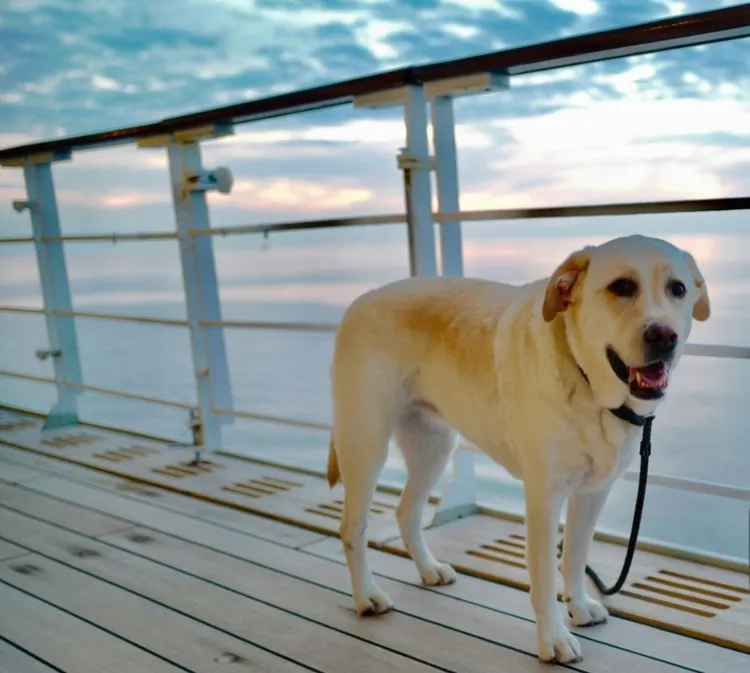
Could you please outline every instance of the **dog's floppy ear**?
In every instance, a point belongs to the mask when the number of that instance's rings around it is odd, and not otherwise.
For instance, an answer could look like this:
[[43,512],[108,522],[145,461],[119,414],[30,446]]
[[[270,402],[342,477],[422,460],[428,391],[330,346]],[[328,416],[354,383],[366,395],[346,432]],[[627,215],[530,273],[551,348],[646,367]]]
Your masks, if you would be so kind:
[[694,319],[700,321],[706,321],[710,316],[710,303],[706,283],[704,278],[693,256],[687,251],[682,252],[690,268],[694,284],[698,291],[699,296],[694,305],[692,314]]
[[542,316],[546,322],[551,322],[558,313],[565,311],[572,302],[572,293],[575,285],[582,277],[589,265],[594,247],[588,246],[573,253],[554,271],[549,280],[546,289],[542,309]]

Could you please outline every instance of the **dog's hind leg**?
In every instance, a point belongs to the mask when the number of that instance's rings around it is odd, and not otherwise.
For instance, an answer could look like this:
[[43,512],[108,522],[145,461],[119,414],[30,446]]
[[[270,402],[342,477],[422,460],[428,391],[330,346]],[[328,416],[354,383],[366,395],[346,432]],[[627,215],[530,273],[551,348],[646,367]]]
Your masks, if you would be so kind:
[[367,394],[359,395],[355,392],[348,400],[340,400],[341,406],[336,412],[337,422],[333,433],[334,443],[345,491],[344,498],[344,511],[340,528],[340,535],[344,548],[352,586],[353,598],[359,615],[383,614],[393,607],[390,597],[376,585],[367,560],[367,519],[372,503],[377,482],[386,459],[392,426],[387,414],[383,416],[376,403],[369,406],[360,398]]
[[404,458],[408,474],[407,481],[396,514],[404,545],[415,563],[424,584],[429,586],[451,584],[456,581],[456,575],[450,565],[438,562],[426,544],[422,529],[423,510],[431,492],[445,469],[456,442],[457,433],[437,416],[430,411],[413,404],[406,410],[397,423],[394,435]]

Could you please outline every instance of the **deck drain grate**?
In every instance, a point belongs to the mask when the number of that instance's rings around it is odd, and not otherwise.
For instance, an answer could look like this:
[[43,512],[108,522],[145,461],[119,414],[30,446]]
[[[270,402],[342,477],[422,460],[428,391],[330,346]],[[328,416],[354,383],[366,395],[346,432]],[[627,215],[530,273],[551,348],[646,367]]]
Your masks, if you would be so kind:
[[660,569],[644,578],[629,584],[629,588],[621,590],[621,594],[635,599],[709,618],[740,603],[744,597],[750,595],[750,589],[705,578],[664,569]]
[[157,468],[151,468],[152,472],[162,475],[180,479],[199,475],[212,473],[217,469],[221,468],[221,465],[205,459],[199,463],[191,462],[186,462],[168,465]]
[[[495,539],[488,543],[482,544],[476,548],[468,550],[464,553],[471,556],[517,568],[526,569],[526,539],[524,535],[516,533],[512,533],[502,538]],[[558,560],[562,557],[558,549],[557,556]]]
[[525,536],[518,534],[511,534],[505,537],[493,540],[489,543],[482,544],[478,547],[464,552],[469,556],[517,568],[526,569],[526,541]]
[[31,419],[19,418],[11,418],[13,417],[6,418],[0,417],[0,431],[13,431],[25,428],[36,427],[37,423]]
[[303,487],[303,483],[293,481],[270,476],[264,476],[257,479],[249,479],[228,485],[222,486],[222,490],[238,494],[252,498],[260,498],[287,492],[293,489]]
[[77,433],[73,434],[59,435],[55,437],[46,438],[41,440],[41,443],[46,446],[49,446],[61,449],[71,446],[78,446],[92,443],[100,440],[101,436],[85,433]]
[[[331,503],[324,503],[311,507],[305,508],[306,512],[337,520],[341,520],[343,516],[343,500],[335,500]],[[377,515],[382,515],[395,510],[396,506],[392,504],[375,500],[370,509],[370,514]]]
[[131,445],[128,446],[102,452],[94,453],[93,457],[111,462],[121,462],[130,460],[155,454],[157,450],[151,447],[143,445]]

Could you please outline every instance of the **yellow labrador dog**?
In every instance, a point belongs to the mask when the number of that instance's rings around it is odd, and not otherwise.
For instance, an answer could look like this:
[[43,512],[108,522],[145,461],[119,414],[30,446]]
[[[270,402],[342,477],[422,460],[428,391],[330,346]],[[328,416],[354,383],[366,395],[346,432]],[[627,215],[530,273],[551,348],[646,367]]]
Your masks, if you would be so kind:
[[454,569],[436,559],[426,544],[420,524],[424,504],[448,463],[459,433],[524,482],[531,599],[536,618],[539,658],[564,664],[581,660],[581,648],[558,610],[556,584],[556,537],[559,514],[567,498],[562,571],[567,608],[573,626],[604,622],[608,610],[585,591],[585,567],[596,521],[612,485],[636,455],[642,428],[611,412],[625,407],[639,416],[652,415],[667,390],[670,374],[678,363],[694,320],[707,320],[710,310],[706,285],[693,257],[664,240],[635,235],[578,250],[565,259],[549,278],[521,286],[465,278],[419,277],[398,281],[362,295],[349,307],[338,330],[332,372],[334,423],[328,469],[329,484],[344,482],[345,502],[341,531],[356,607],[360,614],[380,614],[392,608],[391,598],[376,585],[366,557],[366,519],[392,435],[403,454],[409,476],[396,514],[402,538],[426,586],[455,583]]

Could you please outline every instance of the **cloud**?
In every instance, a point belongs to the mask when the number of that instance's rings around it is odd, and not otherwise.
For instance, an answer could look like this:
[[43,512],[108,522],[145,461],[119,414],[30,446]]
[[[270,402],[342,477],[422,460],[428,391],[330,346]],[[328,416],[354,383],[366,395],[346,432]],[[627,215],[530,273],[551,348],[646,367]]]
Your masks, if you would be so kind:
[[[164,0],[159,3],[87,0],[8,0],[0,24],[0,120],[5,131],[0,146],[151,121],[161,117],[432,60],[442,60],[660,18],[676,12],[710,9],[705,2],[654,0],[639,3],[580,0],[498,1],[414,0],[395,3],[384,0]],[[742,194],[748,157],[745,127],[750,77],[742,66],[749,54],[748,39],[515,77],[509,91],[457,101],[456,112],[463,208],[477,208]],[[202,144],[205,166],[230,165],[236,179],[234,194],[210,196],[212,217],[220,225],[403,210],[402,178],[394,157],[405,141],[401,110],[356,110],[346,106],[240,126],[235,136]],[[130,147],[78,153],[71,162],[54,167],[64,227],[75,231],[163,230],[174,225],[164,149],[140,150]],[[20,171],[2,171],[2,196],[22,197]],[[18,216],[0,210],[0,231],[18,231]]]

